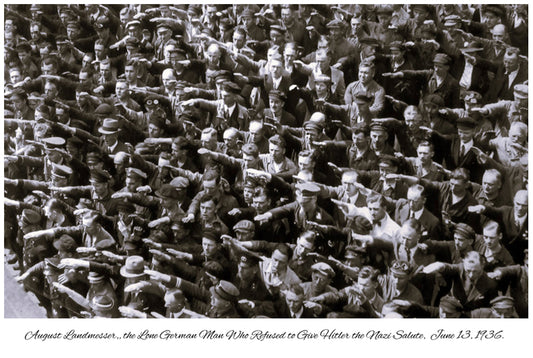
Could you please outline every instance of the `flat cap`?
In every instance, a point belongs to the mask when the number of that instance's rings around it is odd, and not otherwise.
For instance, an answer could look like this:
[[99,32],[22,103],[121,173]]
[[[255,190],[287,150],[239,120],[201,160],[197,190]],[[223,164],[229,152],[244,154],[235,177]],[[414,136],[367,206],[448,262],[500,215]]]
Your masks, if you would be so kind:
[[224,83],[223,87],[224,91],[236,94],[238,94],[242,91],[241,90],[240,86],[233,82],[228,81]]
[[308,182],[302,182],[304,183],[299,183],[295,185],[297,189],[301,192],[303,196],[316,196],[320,191],[320,187],[319,187],[315,184]]
[[233,230],[236,232],[251,232],[255,231],[255,225],[252,221],[248,220],[242,220],[238,222],[233,226]]
[[113,113],[114,111],[113,107],[110,105],[106,103],[102,103],[104,104],[100,104],[94,111],[95,114],[100,115],[109,115]]
[[223,280],[221,280],[217,285],[211,288],[212,294],[221,299],[232,302],[236,301],[240,293],[237,287],[230,282]]
[[139,179],[147,179],[147,175],[145,172],[138,168],[133,167],[130,167],[126,168],[126,173],[127,177]]
[[351,259],[359,257],[366,254],[366,249],[363,247],[355,245],[347,245],[345,249],[344,257],[347,259]]
[[93,169],[92,171],[91,169],[89,181],[93,183],[106,183],[110,181],[111,180],[111,176],[107,171],[100,169]]
[[305,130],[310,131],[314,131],[321,132],[323,129],[323,127],[318,123],[314,121],[306,121],[303,126]]
[[41,217],[40,213],[32,209],[23,209],[22,213],[21,214],[22,220],[24,223],[31,224],[37,224],[41,221]]
[[252,267],[258,264],[259,260],[260,259],[256,257],[247,253],[243,253],[239,258],[239,265],[250,267]]
[[156,196],[162,198],[167,199],[165,198],[172,199],[176,199],[178,198],[178,194],[175,187],[173,185],[169,184],[163,184],[160,188],[160,189],[155,192]]
[[321,74],[314,77],[314,82],[317,83],[326,83],[330,84],[332,82],[331,77],[330,77],[326,75]]
[[444,17],[444,26],[452,26],[458,23],[462,20],[460,16],[456,14],[452,14]]
[[444,312],[449,314],[461,312],[463,309],[463,307],[459,300],[452,296],[447,295],[447,296],[442,297],[440,301],[439,306]]
[[381,123],[379,122],[375,122],[370,125],[370,130],[373,131],[380,131],[387,132],[387,128]]
[[345,25],[344,22],[338,19],[334,19],[330,21],[326,24],[326,26],[328,29],[339,28],[344,28]]
[[46,138],[43,138],[42,141],[45,145],[46,149],[61,148],[65,147],[66,141],[64,138],[60,137],[50,137]]
[[457,121],[457,128],[462,130],[466,130],[475,128],[477,125],[476,121],[469,117],[462,117],[464,118],[459,118]]
[[468,225],[463,223],[459,223],[455,225],[455,228],[454,233],[468,240],[474,240],[475,238],[475,233],[473,229]]
[[172,179],[169,184],[176,188],[177,189],[186,189],[190,184],[189,180],[187,178],[183,177],[176,177]]
[[286,96],[282,91],[276,90],[271,90],[268,94],[269,98],[277,99],[282,101],[286,101]]
[[286,147],[286,143],[285,139],[278,134],[275,134],[269,138],[269,142],[276,145],[283,147]]
[[286,28],[281,26],[282,25],[271,25],[270,28],[270,32],[276,32],[280,34],[284,34],[286,32]]
[[131,20],[133,21],[129,21],[126,25],[125,28],[128,29],[131,27],[139,27],[141,26],[141,22],[138,20]]
[[222,241],[219,234],[214,230],[211,230],[207,229],[209,230],[204,230],[202,233],[202,239],[207,239],[216,243],[222,243]]
[[442,53],[438,53],[434,56],[433,63],[436,63],[445,65],[449,65],[451,61],[451,58],[447,55]]
[[314,264],[310,267],[313,272],[317,272],[331,279],[335,276],[335,272],[331,266],[326,263],[322,262],[319,262]]

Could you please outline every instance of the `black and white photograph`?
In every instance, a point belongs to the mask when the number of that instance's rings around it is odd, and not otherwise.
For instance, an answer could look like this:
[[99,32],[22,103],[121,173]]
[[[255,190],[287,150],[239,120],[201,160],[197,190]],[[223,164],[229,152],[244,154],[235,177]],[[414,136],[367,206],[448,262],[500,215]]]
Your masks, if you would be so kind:
[[[349,318],[352,325],[373,319],[429,319],[528,318],[528,4],[203,4],[12,4],[4,4],[4,317],[9,323],[24,318],[77,322],[94,318],[120,318],[124,327],[138,319],[296,319],[311,318],[335,327],[334,318]],[[461,330],[458,338],[480,339],[480,331],[470,337]],[[25,339],[40,337],[30,326]],[[236,331],[243,320],[229,320]],[[258,328],[267,320],[253,320]]]

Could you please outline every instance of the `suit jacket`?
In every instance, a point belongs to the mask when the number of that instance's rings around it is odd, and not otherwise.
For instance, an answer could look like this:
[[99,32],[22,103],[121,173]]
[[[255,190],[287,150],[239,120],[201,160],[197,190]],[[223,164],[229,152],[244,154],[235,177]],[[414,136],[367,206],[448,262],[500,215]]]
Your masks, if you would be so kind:
[[[422,214],[418,220],[423,228],[422,233],[422,237],[421,241],[425,241],[426,239],[435,240],[442,240],[441,233],[441,227],[439,219],[432,214],[427,208],[423,208]],[[394,221],[401,225],[410,218],[410,210],[408,202],[406,199],[399,199],[396,204],[396,208],[394,214]]]
[[511,206],[504,206],[497,208],[487,206],[484,215],[493,220],[499,223],[503,235],[502,242],[508,250],[516,263],[522,264],[524,259],[524,249],[528,247],[528,242],[524,235],[528,229],[528,220],[526,219],[521,228],[516,225],[516,220],[514,214],[514,208]]
[[448,281],[451,281],[451,287],[450,294],[460,301],[466,311],[470,311],[478,308],[490,306],[490,301],[497,296],[497,283],[484,273],[481,276],[472,286],[469,292],[465,292],[465,276],[463,264],[462,263],[454,265],[446,264],[441,273]]
[[444,100],[445,107],[450,108],[457,108],[461,107],[459,94],[460,92],[459,82],[448,73],[440,85],[437,85],[434,79],[434,70],[418,70],[420,71],[405,70],[403,72],[406,79],[412,78],[416,80],[421,81],[424,86],[424,94],[439,94]]
[[[480,184],[485,168],[478,162],[476,154],[470,149],[465,154],[461,155],[461,143],[459,137],[454,136],[451,142],[449,155],[445,158],[448,170],[452,170],[458,168],[464,168],[468,170],[470,174],[470,180]],[[478,145],[474,140],[474,146]]]
[[527,62],[520,61],[520,66],[517,74],[511,84],[509,84],[509,76],[505,72],[503,65],[499,68],[496,74],[493,84],[491,88],[487,94],[487,102],[494,102],[497,100],[514,100],[514,85],[522,83],[528,79],[528,66]]

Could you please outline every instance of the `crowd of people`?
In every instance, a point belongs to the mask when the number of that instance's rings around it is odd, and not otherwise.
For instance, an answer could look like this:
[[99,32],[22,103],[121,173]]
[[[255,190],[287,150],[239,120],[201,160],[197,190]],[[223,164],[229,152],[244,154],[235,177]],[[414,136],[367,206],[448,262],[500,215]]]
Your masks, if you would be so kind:
[[4,238],[7,263],[20,272],[17,280],[36,295],[50,318],[130,317],[135,318],[357,318],[507,318],[528,316],[528,5],[197,5],[63,5],[4,5],[4,177]]

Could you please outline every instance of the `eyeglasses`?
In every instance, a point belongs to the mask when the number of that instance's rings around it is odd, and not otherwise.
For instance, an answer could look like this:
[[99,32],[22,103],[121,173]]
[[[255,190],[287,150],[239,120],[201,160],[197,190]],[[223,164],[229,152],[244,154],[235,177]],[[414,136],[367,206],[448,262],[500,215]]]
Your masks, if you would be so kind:
[[146,105],[150,106],[151,105],[157,105],[159,104],[159,100],[157,99],[154,100],[150,99],[146,101]]

